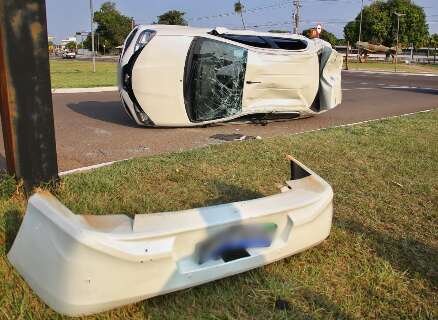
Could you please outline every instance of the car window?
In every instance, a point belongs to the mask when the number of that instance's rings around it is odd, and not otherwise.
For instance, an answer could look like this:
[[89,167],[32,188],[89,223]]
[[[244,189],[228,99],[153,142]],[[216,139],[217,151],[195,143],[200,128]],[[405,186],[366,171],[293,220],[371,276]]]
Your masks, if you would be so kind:
[[222,34],[221,37],[247,45],[255,47],[264,48],[271,48],[271,45],[268,43],[262,38],[258,36],[246,35],[242,35]]
[[187,112],[189,119],[194,122],[206,121],[228,117],[236,114],[240,112],[247,59],[247,50],[238,46],[233,45],[219,41],[199,37],[194,39],[190,49],[186,62],[184,85],[184,93]]
[[135,28],[130,34],[127,39],[125,44],[124,48],[125,52],[126,50],[130,45],[138,30],[138,28]]
[[289,50],[302,50],[307,48],[307,44],[304,40],[298,39],[283,38],[275,37],[265,37],[268,41],[272,41],[278,49]]

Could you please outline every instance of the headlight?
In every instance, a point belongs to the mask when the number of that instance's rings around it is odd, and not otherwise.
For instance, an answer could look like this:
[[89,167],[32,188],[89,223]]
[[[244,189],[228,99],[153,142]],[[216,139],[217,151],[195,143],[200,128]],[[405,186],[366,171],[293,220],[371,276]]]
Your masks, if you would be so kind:
[[138,50],[142,48],[151,41],[151,39],[155,36],[156,32],[157,31],[149,30],[145,30],[140,33],[140,34],[134,48],[134,53],[138,51]]

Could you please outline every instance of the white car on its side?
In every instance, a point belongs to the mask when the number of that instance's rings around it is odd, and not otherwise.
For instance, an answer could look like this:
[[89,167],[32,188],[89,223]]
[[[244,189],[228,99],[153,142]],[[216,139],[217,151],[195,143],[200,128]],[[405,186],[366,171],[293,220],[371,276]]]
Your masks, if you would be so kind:
[[331,44],[319,39],[309,39],[303,36],[292,34],[279,34],[250,31],[229,30],[224,28],[208,29],[162,25],[137,26],[128,36],[125,41],[119,62],[119,90],[124,108],[128,114],[137,124],[145,126],[194,126],[227,121],[249,115],[264,115],[270,118],[294,118],[311,116],[335,107],[342,101],[341,80],[342,56],[332,49]]

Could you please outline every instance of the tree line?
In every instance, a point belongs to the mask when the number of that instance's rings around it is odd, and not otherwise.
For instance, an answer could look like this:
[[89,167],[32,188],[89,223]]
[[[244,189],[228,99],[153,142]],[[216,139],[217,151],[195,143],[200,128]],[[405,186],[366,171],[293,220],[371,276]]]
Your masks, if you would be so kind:
[[[400,20],[400,26],[399,37],[401,46],[406,47],[411,45],[415,47],[428,46],[434,47],[438,46],[438,34],[429,35],[425,12],[423,8],[415,4],[410,0],[376,0],[368,6],[364,6],[362,13],[362,24],[361,41],[390,46],[394,46],[396,41],[397,21],[396,12],[405,14]],[[108,50],[123,44],[124,40],[133,27],[134,23],[132,18],[124,15],[119,12],[114,2],[105,2],[94,15],[94,20],[97,25],[96,31],[99,35],[100,43],[98,50],[102,51],[103,44]],[[347,23],[344,28],[344,39],[339,39],[332,33],[323,29],[320,37],[333,45],[350,43],[355,44],[359,39],[360,12],[354,20]],[[188,25],[183,11],[171,10],[157,17],[157,21],[152,23],[174,25]],[[244,13],[246,9],[239,0],[234,5],[234,10],[241,18],[243,28],[245,29]],[[84,42],[84,47],[91,48],[91,38],[89,35]],[[303,30],[303,35],[310,36],[311,29]],[[270,30],[274,32],[286,32],[281,30]]]

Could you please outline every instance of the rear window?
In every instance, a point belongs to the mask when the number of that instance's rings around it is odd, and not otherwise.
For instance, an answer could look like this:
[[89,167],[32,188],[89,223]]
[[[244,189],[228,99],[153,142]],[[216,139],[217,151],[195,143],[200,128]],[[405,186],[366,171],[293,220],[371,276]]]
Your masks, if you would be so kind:
[[193,122],[198,122],[224,118],[232,116],[241,112],[241,106],[247,59],[247,50],[241,47],[218,41],[205,38],[195,38],[189,51],[186,63],[184,82],[184,89],[185,105],[189,119]]

